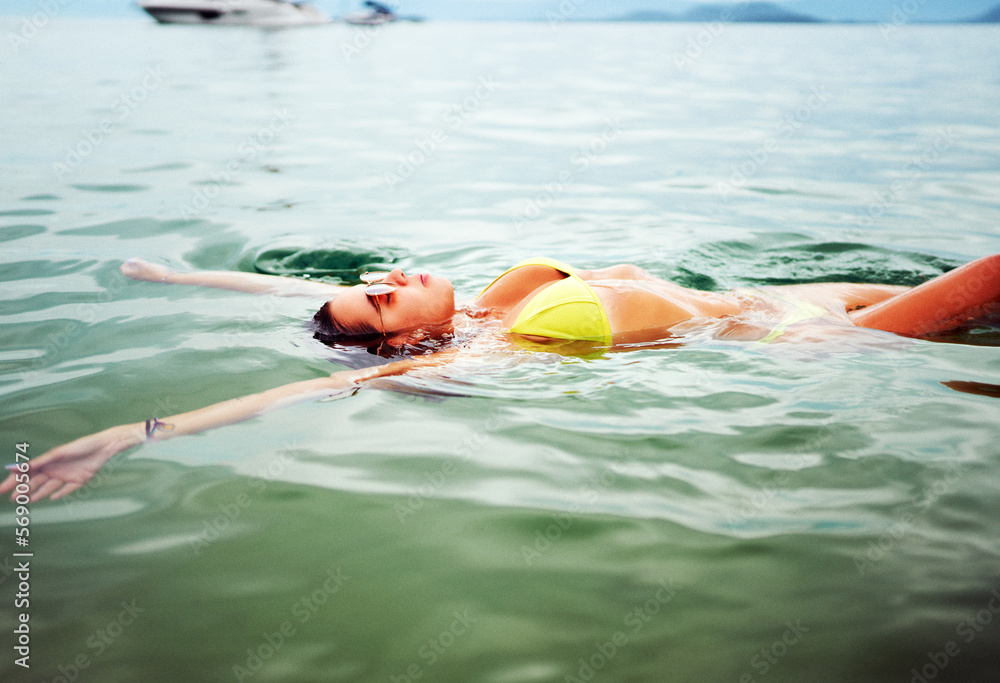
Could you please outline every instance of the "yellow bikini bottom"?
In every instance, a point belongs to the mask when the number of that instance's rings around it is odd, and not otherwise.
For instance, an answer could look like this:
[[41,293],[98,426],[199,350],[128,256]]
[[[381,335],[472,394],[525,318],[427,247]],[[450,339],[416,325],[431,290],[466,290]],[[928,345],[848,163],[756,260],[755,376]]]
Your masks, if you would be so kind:
[[770,291],[766,292],[753,289],[742,289],[737,291],[753,295],[771,297],[792,305],[794,309],[787,315],[763,338],[755,342],[761,344],[769,344],[785,334],[789,327],[799,322],[829,316],[829,311],[817,305],[794,298],[774,293]]

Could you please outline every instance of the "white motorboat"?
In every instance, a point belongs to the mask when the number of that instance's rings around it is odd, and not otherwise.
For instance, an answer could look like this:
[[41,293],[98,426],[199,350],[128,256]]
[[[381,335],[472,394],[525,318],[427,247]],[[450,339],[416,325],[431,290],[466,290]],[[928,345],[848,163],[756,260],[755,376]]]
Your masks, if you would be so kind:
[[310,4],[283,0],[139,0],[138,5],[161,24],[203,24],[264,26],[271,27],[329,23],[331,19]]

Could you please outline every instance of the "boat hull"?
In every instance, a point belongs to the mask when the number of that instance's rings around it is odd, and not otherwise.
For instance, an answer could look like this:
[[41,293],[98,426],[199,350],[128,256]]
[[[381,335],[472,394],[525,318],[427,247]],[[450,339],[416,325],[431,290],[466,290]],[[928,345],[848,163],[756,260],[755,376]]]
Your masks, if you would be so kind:
[[247,26],[291,26],[329,23],[330,19],[313,6],[272,0],[139,0],[138,5],[161,24],[183,24]]

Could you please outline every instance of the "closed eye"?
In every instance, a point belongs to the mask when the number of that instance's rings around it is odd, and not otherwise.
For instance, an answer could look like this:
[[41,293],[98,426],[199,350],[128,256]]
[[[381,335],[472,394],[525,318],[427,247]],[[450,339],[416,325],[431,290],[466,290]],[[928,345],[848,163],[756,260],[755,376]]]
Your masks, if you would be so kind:
[[[378,312],[381,307],[388,306],[391,302],[391,297],[392,293],[385,293],[387,294],[370,295],[366,294],[366,299],[370,305]],[[379,305],[376,298],[381,296],[385,296],[385,300],[383,304]]]

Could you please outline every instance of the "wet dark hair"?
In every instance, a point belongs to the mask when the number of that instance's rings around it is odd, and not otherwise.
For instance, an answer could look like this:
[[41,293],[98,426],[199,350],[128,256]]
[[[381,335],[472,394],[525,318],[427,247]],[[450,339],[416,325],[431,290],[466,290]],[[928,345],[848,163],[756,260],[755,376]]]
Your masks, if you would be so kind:
[[329,345],[335,344],[357,346],[370,346],[384,340],[384,335],[373,326],[363,323],[359,323],[353,326],[345,324],[334,315],[331,308],[332,300],[325,303],[315,314],[312,319],[314,326],[314,338],[323,343]]

